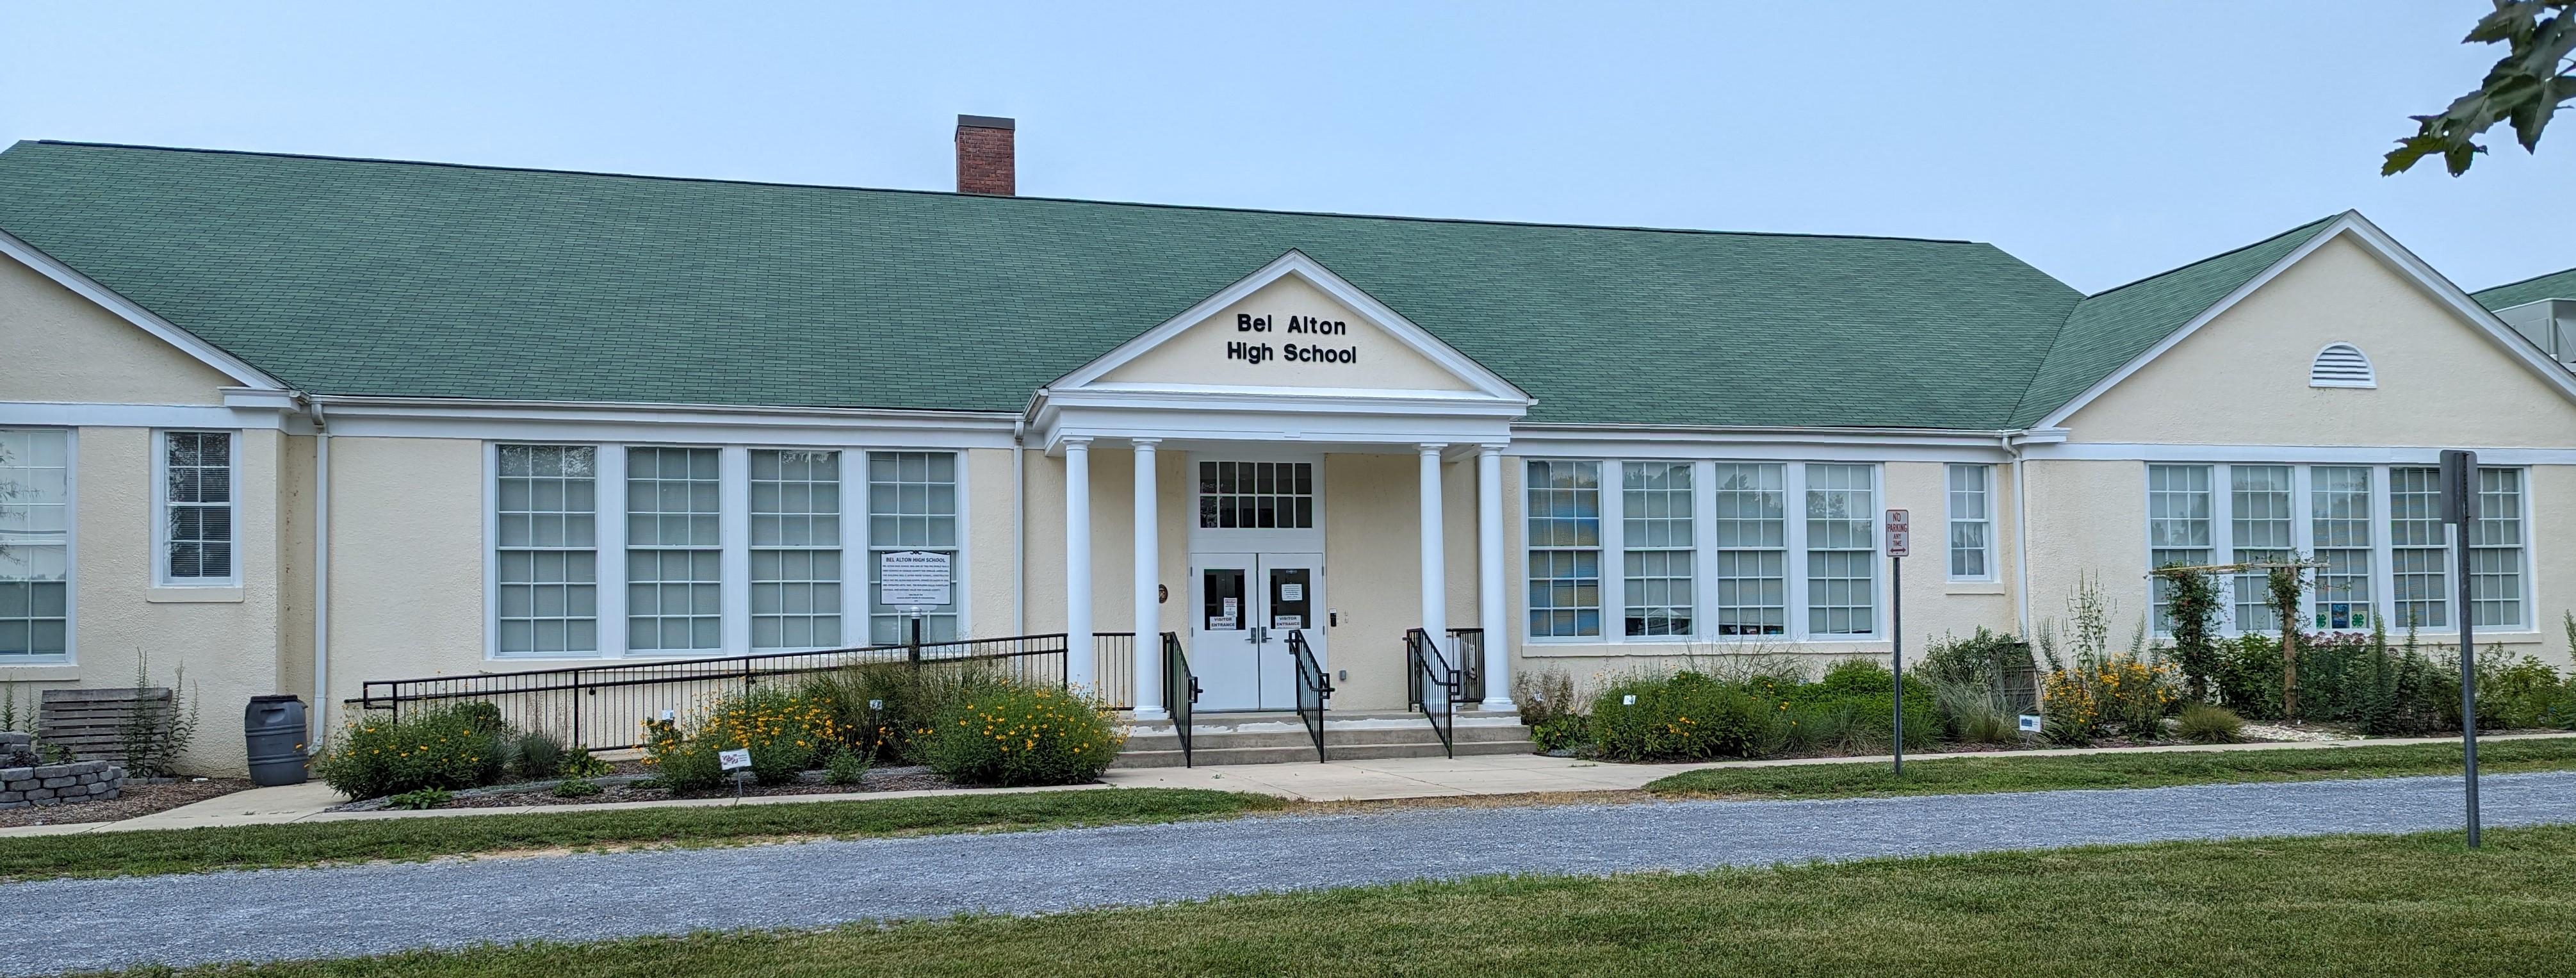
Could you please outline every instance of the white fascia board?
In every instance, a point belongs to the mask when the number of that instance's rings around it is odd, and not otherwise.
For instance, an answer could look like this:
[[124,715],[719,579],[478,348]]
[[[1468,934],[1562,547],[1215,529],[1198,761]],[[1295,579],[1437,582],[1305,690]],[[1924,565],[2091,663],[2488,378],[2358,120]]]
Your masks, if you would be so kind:
[[1299,251],[1292,249],[1244,278],[1070,372],[1040,390],[1032,400],[1032,415],[1046,399],[1094,385],[1105,375],[1278,280],[1294,274],[1352,310],[1488,398],[1515,403],[1525,408],[1533,400],[1526,392],[1417,325]]
[[0,253],[22,264],[221,373],[245,387],[276,390],[288,389],[284,383],[135,303],[13,235],[0,230]]
[[311,399],[327,409],[333,434],[348,436],[464,438],[494,440],[588,440],[651,443],[968,448],[1010,447],[1017,415],[1004,412],[952,412],[713,405],[537,402],[333,396],[316,396]]
[[2261,288],[2329,242],[2348,235],[2363,249],[2486,334],[2491,341],[2513,356],[2572,401],[2576,401],[2576,375],[2564,367],[2356,211],[2347,211],[2309,240],[2139,356],[2044,418],[2036,428],[2061,428],[2071,416]]
[[1066,439],[1080,438],[1111,447],[1136,438],[1160,439],[1170,449],[1188,450],[1194,445],[1256,443],[1318,452],[1353,450],[1409,450],[1424,443],[1461,446],[1506,444],[1510,437],[1510,419],[1426,415],[1415,413],[1365,413],[1318,414],[1286,413],[1258,406],[1239,411],[1102,409],[1074,407],[1050,409],[1045,424],[1032,429],[1031,442],[1059,455]]
[[[2394,465],[2437,465],[2442,446],[2343,446],[2107,443],[2064,443],[2028,447],[2023,454],[2029,460],[2131,461],[2165,463],[2214,463]],[[2481,465],[2576,465],[2576,448],[2474,447]]]
[[309,432],[297,429],[303,415],[273,408],[202,405],[31,402],[0,402],[0,427],[120,427],[261,430],[276,429],[298,434]]

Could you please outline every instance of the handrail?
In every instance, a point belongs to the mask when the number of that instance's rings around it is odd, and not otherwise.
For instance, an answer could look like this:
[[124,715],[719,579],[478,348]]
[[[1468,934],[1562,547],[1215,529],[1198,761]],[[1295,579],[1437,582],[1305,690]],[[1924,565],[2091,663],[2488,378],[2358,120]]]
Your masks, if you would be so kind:
[[1413,705],[1421,710],[1443,745],[1445,754],[1454,759],[1454,732],[1455,704],[1460,683],[1459,672],[1450,667],[1427,631],[1418,627],[1407,630],[1405,638]]
[[1202,692],[1200,686],[1191,670],[1176,632],[1163,632],[1162,637],[1163,691],[1163,706],[1173,725],[1186,767],[1192,767],[1192,725],[1193,707]]
[[1324,717],[1325,703],[1334,691],[1327,677],[1314,657],[1301,628],[1289,631],[1287,646],[1293,661],[1297,682],[1297,711],[1307,727],[1317,750],[1319,763],[1325,761]]

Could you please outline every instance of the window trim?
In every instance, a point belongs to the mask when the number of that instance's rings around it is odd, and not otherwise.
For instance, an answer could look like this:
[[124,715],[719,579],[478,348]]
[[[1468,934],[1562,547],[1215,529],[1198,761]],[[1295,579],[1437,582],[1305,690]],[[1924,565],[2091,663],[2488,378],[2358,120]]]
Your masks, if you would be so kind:
[[[158,589],[237,589],[243,587],[244,544],[242,531],[242,462],[243,432],[238,429],[169,428],[153,430],[150,445],[152,452],[149,533],[152,550],[151,587]],[[227,436],[228,499],[224,505],[229,513],[230,573],[224,577],[175,578],[170,574],[170,557],[168,479],[168,439],[171,434],[221,434]]]
[[[1943,465],[1942,495],[1944,511],[1943,561],[1946,581],[1957,583],[1993,583],[2000,580],[1996,545],[1996,467],[1993,463],[1975,462],[1948,462]],[[1981,548],[1984,571],[1982,575],[1962,576],[1955,573],[1951,558],[1954,551],[1955,526],[1962,521],[1956,513],[1950,479],[1956,470],[1973,469],[1979,472],[1982,484],[1979,491],[1984,503],[1984,516],[1972,521],[1985,526]]]
[[65,575],[65,649],[60,655],[30,656],[13,660],[0,660],[0,668],[11,669],[29,668],[54,669],[79,666],[80,584],[79,510],[80,432],[78,427],[12,426],[9,431],[59,431],[64,437]]
[[[2146,473],[2154,466],[2195,466],[2210,469],[2210,549],[2213,563],[2234,560],[2233,469],[2236,465],[2290,468],[2292,552],[2312,557],[2315,551],[2313,468],[2367,468],[2371,473],[2368,520],[2372,529],[2370,581],[2374,619],[2400,635],[2406,628],[2394,619],[2398,599],[2394,583],[2395,575],[2391,469],[2433,468],[2435,461],[2367,462],[2309,461],[2140,461],[2139,501],[2151,513],[2152,484]],[[2538,631],[2534,514],[2529,465],[2481,465],[2479,469],[2512,469],[2520,472],[2521,592],[2518,599],[2523,621],[2476,626],[2512,634]],[[2418,628],[2423,636],[2457,635],[2457,555],[2456,535],[2446,531],[2443,555],[2445,625]],[[2239,629],[2234,614],[2233,574],[2222,579],[2222,603],[2228,611],[2216,634],[2231,637],[2249,634],[2278,635],[2278,630]],[[2303,593],[2299,614],[2303,633],[2367,634],[2371,628],[2315,629],[2316,593],[2312,587]],[[2151,565],[2155,548],[2150,518],[2142,518],[2136,530]],[[2170,635],[2149,620],[2150,637]],[[2153,602],[2150,597],[2147,612],[2152,620]]]

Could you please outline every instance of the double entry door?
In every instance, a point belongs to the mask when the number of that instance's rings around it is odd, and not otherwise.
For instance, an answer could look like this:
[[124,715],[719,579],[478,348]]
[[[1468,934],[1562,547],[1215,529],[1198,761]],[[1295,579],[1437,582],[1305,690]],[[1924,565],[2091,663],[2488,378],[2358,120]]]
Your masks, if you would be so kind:
[[1189,661],[1203,691],[1197,710],[1284,710],[1296,707],[1296,674],[1287,641],[1291,632],[1302,632],[1320,667],[1327,661],[1320,553],[1208,553],[1192,555],[1193,619]]

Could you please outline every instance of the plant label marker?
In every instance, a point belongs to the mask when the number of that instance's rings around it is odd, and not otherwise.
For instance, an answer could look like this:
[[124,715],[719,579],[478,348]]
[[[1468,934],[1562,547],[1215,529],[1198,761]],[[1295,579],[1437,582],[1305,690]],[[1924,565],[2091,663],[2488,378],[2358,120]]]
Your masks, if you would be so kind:
[[749,749],[720,750],[718,757],[721,770],[735,773],[738,801],[742,797],[744,774],[752,765]]
[[2042,731],[2042,719],[2040,715],[2032,714],[2019,714],[2018,719],[2020,732],[2028,734],[2036,734]]
[[2480,847],[2479,777],[2476,753],[2475,678],[2470,552],[2474,537],[2477,504],[2476,487],[2477,461],[2473,451],[2445,450],[2441,452],[2439,470],[2441,517],[2453,527],[2452,541],[2456,564],[2454,579],[2458,589],[2453,609],[2458,624],[2460,643],[2460,676],[2467,846],[2473,849]]
[[1891,623],[1890,628],[1892,671],[1894,693],[1893,704],[1893,755],[1892,774],[1901,776],[1903,755],[1903,716],[1902,711],[1904,666],[1902,652],[1902,591],[1901,562],[1910,552],[1910,512],[1904,509],[1888,509],[1885,513],[1886,546],[1890,564]]

